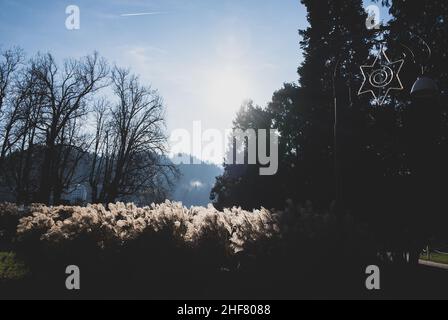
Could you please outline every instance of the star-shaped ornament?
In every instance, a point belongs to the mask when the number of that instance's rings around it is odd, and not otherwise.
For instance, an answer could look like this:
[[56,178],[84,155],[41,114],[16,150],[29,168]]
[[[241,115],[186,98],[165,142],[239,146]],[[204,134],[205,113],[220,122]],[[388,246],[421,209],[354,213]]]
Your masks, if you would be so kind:
[[391,90],[403,90],[404,88],[400,79],[399,74],[404,64],[405,60],[399,60],[395,62],[391,62],[383,47],[372,65],[361,66],[361,70],[364,78],[364,81],[358,93],[360,95],[367,93],[371,93],[375,99],[376,102],[380,105],[384,104]]

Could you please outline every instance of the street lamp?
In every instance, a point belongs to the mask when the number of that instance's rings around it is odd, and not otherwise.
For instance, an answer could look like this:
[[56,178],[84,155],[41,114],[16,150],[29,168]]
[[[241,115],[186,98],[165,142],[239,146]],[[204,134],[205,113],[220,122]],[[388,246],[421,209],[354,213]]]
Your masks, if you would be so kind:
[[339,125],[338,108],[338,104],[336,83],[336,79],[337,75],[342,59],[341,55],[337,60],[334,68],[332,80],[333,90],[334,124],[334,139],[333,143],[334,153],[334,163],[335,185],[335,207],[334,209],[337,216],[339,216],[341,212],[341,179],[339,157],[339,148],[338,131]]
[[434,80],[426,76],[420,76],[416,81],[413,86],[411,90],[411,96],[417,98],[431,98],[437,96],[439,92],[439,88]]
[[[424,39],[416,34],[410,33],[417,38],[425,45],[428,52],[428,58],[426,62],[421,65],[421,76],[417,78],[411,90],[411,96],[415,98],[433,98],[439,96],[439,89],[437,83],[431,78],[425,75],[426,71],[427,71],[428,65],[431,60],[432,54],[432,49]],[[437,24],[435,24],[431,30],[433,30]],[[414,63],[415,61],[415,55],[414,57]]]

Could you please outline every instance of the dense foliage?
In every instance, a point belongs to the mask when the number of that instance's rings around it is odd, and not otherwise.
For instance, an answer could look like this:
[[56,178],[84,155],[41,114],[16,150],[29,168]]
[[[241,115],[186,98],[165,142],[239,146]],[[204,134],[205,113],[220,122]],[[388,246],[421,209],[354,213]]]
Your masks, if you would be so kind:
[[[281,208],[286,198],[301,202],[311,200],[316,207],[324,208],[335,201],[339,212],[349,212],[375,230],[378,245],[391,251],[413,251],[415,258],[431,237],[446,237],[447,207],[444,195],[446,191],[448,150],[447,70],[447,35],[448,7],[445,1],[394,1],[389,3],[392,20],[380,31],[368,31],[365,25],[366,17],[361,0],[343,2],[302,0],[308,11],[309,28],[300,31],[304,61],[298,68],[299,84],[286,84],[274,94],[271,102],[264,108],[248,104],[238,113],[234,122],[234,128],[272,128],[278,130],[280,167],[277,176],[265,177],[257,175],[257,166],[239,167],[225,164],[225,173],[218,178],[211,197],[220,208],[233,204],[248,209],[261,205],[271,208]],[[406,60],[400,75],[405,90],[392,92],[381,107],[372,101],[369,95],[357,95],[363,81],[360,66],[373,63],[382,46],[392,61]],[[412,98],[410,94],[414,82],[422,75],[432,78],[439,86],[440,96]]]
[[8,203],[0,203],[0,250],[4,246],[6,247],[12,244],[13,239],[16,235],[17,228],[20,219],[28,214],[28,209],[24,207],[18,207],[17,205]]
[[[300,280],[303,286],[318,283],[326,286],[324,273],[328,262],[332,261],[333,267],[348,271],[372,261],[377,261],[376,251],[366,230],[349,218],[340,221],[328,211],[316,211],[311,205],[301,206],[289,204],[285,210],[272,212],[263,208],[250,212],[235,208],[218,211],[211,206],[207,208],[199,207],[185,208],[181,204],[168,202],[141,208],[131,204],[90,205],[86,207],[75,207],[34,205],[30,207],[27,214],[18,221],[13,248],[29,267],[33,278],[39,283],[47,281],[58,286],[57,282],[66,266],[73,264],[80,265],[91,288],[103,288],[99,282],[106,281],[112,277],[120,279],[120,288],[138,288],[145,285],[155,286],[155,290],[172,290],[171,294],[181,293],[185,290],[202,290],[206,288],[218,292],[209,281],[224,281],[226,290],[237,281],[239,287],[243,288],[245,282],[259,285],[265,290],[272,286],[282,287],[285,280],[290,281],[282,293],[293,289],[293,284]],[[19,208],[9,205],[7,215],[18,216]],[[270,275],[268,280],[260,282],[259,277],[267,271]],[[306,279],[311,273],[315,278],[318,272],[319,280]],[[189,282],[199,282],[197,289]],[[226,283],[226,274],[232,277]]]
[[64,242],[75,241],[81,238],[87,238],[104,250],[116,246],[121,246],[146,234],[154,234],[166,232],[170,241],[188,247],[198,247],[208,236],[214,236],[216,241],[220,242],[229,254],[233,254],[243,251],[264,239],[271,239],[279,235],[279,219],[264,209],[250,213],[237,208],[220,212],[211,207],[207,208],[195,207],[188,209],[179,204],[168,202],[143,208],[139,208],[132,204],[111,204],[106,208],[102,205],[90,205],[86,207],[51,207],[39,206],[34,209],[31,216],[21,219],[17,231],[20,241],[35,239],[54,244],[64,245]]

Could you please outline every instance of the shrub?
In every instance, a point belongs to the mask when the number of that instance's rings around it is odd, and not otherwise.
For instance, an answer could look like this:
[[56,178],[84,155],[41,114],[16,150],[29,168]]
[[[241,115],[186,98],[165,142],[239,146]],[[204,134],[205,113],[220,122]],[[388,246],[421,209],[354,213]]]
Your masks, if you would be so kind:
[[[85,283],[101,283],[98,287],[126,292],[140,287],[144,295],[150,286],[158,298],[165,294],[171,297],[180,290],[193,290],[202,298],[205,292],[233,292],[235,285],[239,288],[250,288],[263,285],[269,293],[286,287],[293,292],[297,286],[307,290],[306,283],[313,287],[320,282],[324,286],[335,279],[327,279],[329,266],[343,270],[347,265],[356,266],[353,262],[360,259],[367,259],[370,266],[374,261],[375,252],[371,247],[367,233],[350,218],[338,219],[329,212],[318,212],[309,204],[303,206],[289,203],[286,209],[281,211],[260,210],[248,211],[236,208],[219,211],[212,206],[186,208],[179,203],[168,202],[141,208],[131,204],[90,205],[86,207],[73,207],[67,206],[49,207],[37,204],[29,208],[29,214],[22,218],[17,228],[17,251],[30,267],[34,274],[42,278],[42,283],[48,283],[68,265],[75,264],[81,267]],[[113,288],[104,285],[114,278]],[[60,279],[53,286],[60,288]],[[191,291],[182,296],[191,297]]]
[[6,252],[0,252],[0,283],[5,281],[18,280],[25,278],[28,275],[29,271],[23,262],[18,259],[14,253]]
[[280,230],[275,216],[265,209],[249,212],[236,208],[222,212],[217,211],[211,205],[207,208],[199,207],[185,208],[179,203],[168,202],[143,208],[139,208],[132,204],[109,204],[107,209],[102,205],[90,205],[86,207],[73,207],[61,206],[57,207],[35,206],[31,209],[31,215],[21,219],[16,232],[22,242],[29,242],[39,240],[45,243],[62,246],[68,242],[84,239],[88,239],[101,249],[115,248],[124,246],[140,237],[149,235],[166,234],[171,242],[177,245],[196,249],[208,242],[213,241],[230,255],[234,255],[256,245],[262,239],[271,239],[279,234]]
[[8,203],[0,203],[0,243],[4,246],[10,246],[11,242],[12,242],[13,238],[16,234],[17,227],[20,219],[28,214],[28,209],[24,207],[20,207],[14,204]]
[[131,248],[162,250],[170,247],[209,255],[210,259],[223,262],[241,258],[271,256],[287,252],[289,259],[299,251],[308,255],[314,255],[325,252],[351,255],[365,252],[368,241],[365,231],[361,229],[349,218],[339,221],[329,212],[316,213],[311,205],[299,206],[290,203],[285,210],[276,212],[263,209],[250,212],[235,208],[218,211],[213,206],[185,208],[181,203],[168,202],[138,209],[134,204],[111,204],[106,208],[102,205],[90,205],[86,207],[69,207],[65,206],[51,207],[36,205],[30,208],[31,215],[21,219],[17,229],[18,238],[22,244],[32,247],[41,246],[63,251],[69,246],[74,251],[118,252]]

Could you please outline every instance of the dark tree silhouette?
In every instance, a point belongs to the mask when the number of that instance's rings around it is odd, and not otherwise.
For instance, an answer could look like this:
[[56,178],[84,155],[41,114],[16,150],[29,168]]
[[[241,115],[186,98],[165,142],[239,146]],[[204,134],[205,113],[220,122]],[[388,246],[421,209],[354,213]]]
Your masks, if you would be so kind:
[[[261,206],[270,207],[275,207],[277,198],[274,193],[274,190],[267,186],[272,184],[272,179],[277,179],[274,177],[264,176],[260,177],[259,173],[260,165],[243,164],[235,164],[237,157],[244,157],[247,163],[248,156],[247,139],[241,142],[235,134],[235,139],[231,138],[229,142],[230,147],[233,143],[234,148],[228,148],[231,150],[227,156],[227,161],[224,165],[225,170],[222,176],[218,177],[211,194],[211,200],[213,200],[216,207],[222,208],[236,206],[241,206],[245,208],[253,208]],[[272,121],[268,113],[259,106],[254,106],[252,102],[248,102],[239,111],[236,118],[233,123],[234,130],[247,130],[270,129]]]
[[38,85],[44,88],[43,94],[45,99],[41,126],[45,148],[44,159],[42,166],[38,200],[43,203],[59,202],[61,198],[63,189],[67,186],[67,181],[72,174],[74,165],[64,153],[68,152],[70,158],[78,158],[78,151],[83,148],[75,144],[77,142],[74,136],[77,124],[88,112],[86,99],[99,90],[107,85],[106,79],[109,71],[106,61],[96,53],[79,60],[67,60],[61,69],[57,65],[53,56],[49,54],[45,55],[40,55],[31,62],[30,72],[38,80]]
[[[448,169],[446,165],[448,158],[448,137],[447,100],[445,95],[448,89],[448,72],[443,66],[447,66],[448,32],[446,25],[448,17],[448,7],[446,1],[399,1],[382,1],[390,7],[390,12],[394,17],[390,24],[390,29],[385,36],[385,41],[392,55],[404,57],[406,61],[400,76],[405,88],[401,93],[396,93],[380,113],[377,129],[383,134],[375,137],[377,146],[383,146],[382,175],[377,177],[377,185],[382,187],[376,198],[381,200],[375,202],[375,209],[377,218],[373,220],[377,229],[381,231],[387,246],[394,248],[396,252],[405,251],[411,252],[412,260],[416,263],[420,251],[435,236],[446,239],[445,227],[447,223],[446,206],[444,199],[445,186],[448,176]],[[411,97],[410,91],[417,78],[422,76],[431,77],[437,84],[441,94],[437,96]]]
[[[445,1],[392,1],[390,11],[394,18],[382,32],[370,31],[365,27],[366,16],[361,1],[303,1],[308,11],[309,28],[300,32],[305,59],[299,70],[299,86],[288,84],[274,94],[272,101],[265,110],[248,109],[237,117],[237,123],[245,119],[256,118],[256,114],[266,111],[267,119],[264,125],[278,129],[280,137],[280,169],[276,177],[259,177],[247,167],[226,166],[225,174],[218,179],[212,196],[220,206],[234,204],[250,207],[264,205],[282,207],[286,198],[301,202],[310,200],[317,206],[327,207],[330,202],[337,200],[337,212],[350,213],[368,224],[375,235],[379,252],[392,252],[395,261],[408,261],[407,254],[415,263],[423,246],[435,235],[443,236],[447,218],[444,200],[445,183],[448,179],[448,115],[446,94],[448,81],[447,60],[447,36],[448,6]],[[405,59],[405,64],[400,74],[405,90],[395,92],[380,106],[373,103],[368,95],[357,95],[363,79],[359,66],[373,62],[381,45],[392,59]],[[442,96],[412,98],[410,92],[415,80],[423,75],[436,80]],[[335,114],[337,118],[336,135],[334,130]],[[427,46],[431,48],[432,54],[430,60]]]
[[[107,62],[96,53],[77,60],[68,60],[60,67],[51,54],[39,54],[25,63],[21,49],[10,49],[2,52],[0,63],[0,190],[3,200],[14,201],[21,203],[39,202],[49,204],[63,203],[63,197],[77,184],[90,185],[92,202],[111,202],[131,196],[128,200],[143,202],[160,201],[165,200],[176,172],[166,157],[164,126],[164,108],[161,98],[156,91],[141,85],[138,78],[125,69],[115,68],[111,75]],[[102,89],[111,86],[119,101],[114,105],[106,100],[96,98]],[[93,133],[89,124],[91,120],[95,120],[97,130]]]
[[142,86],[137,76],[131,74],[129,70],[115,67],[112,73],[112,88],[119,101],[107,112],[108,106],[102,101],[96,107],[96,135],[94,145],[94,157],[90,177],[93,201],[108,203],[127,196],[137,197],[145,194],[149,202],[155,198],[159,201],[167,196],[166,192],[160,193],[165,187],[169,188],[171,179],[177,174],[173,165],[164,158],[166,151],[166,137],[164,133],[164,108],[162,100],[157,92],[149,87]]
[[[302,38],[301,44],[305,59],[299,68],[300,86],[287,84],[273,95],[273,100],[265,110],[248,109],[237,117],[236,125],[243,119],[259,118],[258,114],[264,112],[266,120],[256,123],[255,128],[274,128],[279,131],[280,141],[280,168],[276,177],[258,177],[255,168],[251,170],[227,165],[225,175],[220,179],[211,197],[232,204],[232,197],[228,190],[244,184],[247,187],[233,193],[236,197],[235,204],[250,208],[255,206],[282,207],[287,199],[299,201],[311,200],[318,205],[327,206],[335,198],[334,171],[334,96],[338,98],[339,114],[340,120],[346,122],[341,128],[341,135],[347,136],[352,130],[356,129],[354,119],[361,116],[356,110],[361,103],[356,94],[361,82],[359,66],[367,60],[369,53],[371,36],[365,27],[366,16],[361,1],[346,1],[342,4],[331,1],[302,1],[308,10],[309,29],[300,31]],[[242,128],[250,128],[253,123],[249,122]],[[348,139],[344,139],[345,143],[349,145]],[[340,144],[339,149],[345,148]]]
[[0,119],[2,126],[0,133],[1,140],[0,165],[18,138],[13,131],[14,124],[19,121],[19,108],[17,100],[23,97],[14,95],[14,87],[16,84],[18,70],[23,62],[24,58],[22,50],[17,48],[1,51],[0,54]]

